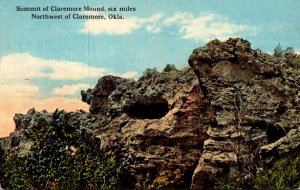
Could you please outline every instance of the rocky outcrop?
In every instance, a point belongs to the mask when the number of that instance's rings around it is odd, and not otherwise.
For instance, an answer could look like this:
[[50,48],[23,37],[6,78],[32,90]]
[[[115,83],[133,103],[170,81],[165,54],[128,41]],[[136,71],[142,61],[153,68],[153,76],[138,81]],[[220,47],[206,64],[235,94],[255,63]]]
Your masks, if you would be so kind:
[[163,73],[155,77],[136,81],[123,79],[112,76],[106,76],[100,79],[94,88],[82,92],[83,100],[90,104],[90,109],[91,113],[79,112],[72,112],[70,113],[58,110],[54,113],[38,112],[31,110],[26,115],[18,114],[15,117],[15,122],[17,126],[17,131],[11,134],[11,136],[2,140],[2,145],[8,154],[16,154],[20,157],[30,153],[30,139],[25,135],[29,130],[37,125],[37,121],[43,120],[46,124],[58,126],[67,126],[80,132],[84,132],[92,135],[95,140],[100,141],[101,147],[97,147],[108,154],[116,154],[122,164],[134,181],[136,176],[147,174],[149,172],[155,174],[155,177],[165,175],[165,171],[174,171],[177,169],[184,180],[180,180],[176,184],[182,187],[186,187],[190,185],[190,181],[195,167],[203,149],[203,143],[208,137],[207,132],[207,124],[212,122],[213,110],[210,109],[209,102],[201,98],[200,90],[197,77],[191,69],[187,69],[184,71],[175,71]]
[[111,76],[105,76],[101,78],[100,78],[94,89],[90,89],[86,91],[82,91],[81,93],[82,97],[82,100],[90,105],[90,112],[94,114],[98,114],[108,112],[108,114],[110,110],[114,110],[114,108],[111,108],[108,101],[107,100],[111,93],[116,90],[117,87],[121,84],[130,86],[130,82],[134,84],[134,81],[130,81],[119,77]]
[[209,42],[205,47],[194,50],[189,59],[189,63],[197,75],[204,98],[210,101],[211,109],[215,111],[215,124],[209,126],[207,132],[209,137],[204,143],[203,153],[200,157],[198,165],[194,173],[192,189],[199,189],[207,187],[207,180],[203,176],[209,176],[210,180],[221,175],[231,177],[250,174],[257,168],[262,167],[268,162],[274,161],[274,151],[278,152],[277,159],[286,153],[299,150],[299,137],[296,131],[298,131],[300,118],[299,96],[300,86],[298,82],[300,73],[299,66],[287,64],[287,60],[280,60],[274,57],[256,50],[252,50],[249,42],[241,39],[230,39],[224,42],[217,40]]
[[[110,106],[106,113],[114,113],[114,119],[104,127],[98,129],[96,137],[101,141],[101,149],[107,152],[117,152],[127,170],[134,176],[143,175],[150,171],[159,175],[164,175],[165,171],[173,171],[178,168],[185,178],[183,186],[189,186],[190,180],[199,157],[203,148],[203,143],[208,137],[206,123],[210,123],[212,119],[210,113],[212,110],[207,106],[209,102],[201,98],[200,90],[196,76],[190,68],[184,72],[176,71],[165,73],[161,73],[159,76],[148,79],[142,79],[138,81],[125,82],[121,84],[108,96],[107,101]],[[95,91],[102,86],[98,85],[91,92]]]
[[85,133],[88,135],[93,136],[93,132],[97,129],[99,125],[103,120],[90,113],[87,113],[83,111],[71,112],[66,112],[62,110],[61,111],[57,110],[53,113],[49,113],[44,110],[40,112],[36,112],[34,109],[30,109],[26,114],[16,114],[14,118],[16,125],[16,131],[12,132],[9,137],[2,138],[0,141],[2,147],[6,155],[15,155],[19,157],[24,157],[30,153],[30,149],[33,144],[30,135],[31,130],[39,126],[41,122],[47,125],[57,126],[58,128],[67,127],[75,131],[75,130],[81,133]]
[[[134,181],[136,177],[150,173],[157,177],[166,175],[167,171],[176,171],[181,173],[182,178],[168,187],[175,187],[197,189],[203,189],[212,188],[213,182],[218,177],[234,178],[238,176],[246,176],[250,173],[256,172],[258,168],[264,168],[280,157],[299,151],[300,110],[299,106],[300,96],[300,78],[299,65],[292,65],[288,59],[279,59],[251,48],[249,42],[241,39],[230,39],[224,42],[217,40],[211,41],[204,47],[194,50],[189,59],[190,68],[179,71],[164,72],[149,78],[142,78],[136,81],[112,76],[106,76],[101,78],[93,89],[82,91],[82,100],[90,105],[90,113],[79,111],[70,113],[58,110],[53,113],[29,111],[26,115],[19,114],[15,115],[16,131],[0,141],[6,155],[13,154],[21,157],[30,153],[31,141],[27,133],[41,120],[50,125],[69,127],[79,132],[89,135],[94,141],[100,141],[99,151],[103,151],[107,154],[114,154]],[[131,188],[135,184],[126,184]]]

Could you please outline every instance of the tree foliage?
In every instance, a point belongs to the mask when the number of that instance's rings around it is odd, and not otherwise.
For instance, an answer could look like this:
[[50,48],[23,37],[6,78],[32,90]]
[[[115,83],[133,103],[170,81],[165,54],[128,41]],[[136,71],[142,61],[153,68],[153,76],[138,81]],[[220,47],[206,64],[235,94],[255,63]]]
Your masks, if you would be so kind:
[[281,47],[280,43],[275,47],[274,52],[274,56],[280,58],[283,56],[283,51]]
[[300,183],[300,156],[295,158],[291,157],[284,158],[278,161],[269,169],[259,172],[255,175],[251,175],[246,178],[241,176],[235,179],[227,180],[226,179],[218,180],[215,187],[217,189],[223,190],[250,189],[256,190],[267,189],[293,189],[299,187]]
[[176,171],[166,170],[164,175],[153,176],[152,177],[150,173],[148,173],[144,175],[137,176],[135,187],[135,189],[140,190],[157,190],[170,189],[170,187],[179,186],[184,182],[182,180],[183,176],[183,175],[179,169],[174,170]]
[[140,78],[147,79],[157,76],[159,73],[157,69],[158,68],[147,68],[143,73],[142,77]]
[[98,149],[99,144],[89,139],[85,133],[80,133],[66,126],[64,127],[56,127],[40,123],[38,127],[31,130],[29,134],[34,143],[31,149],[31,153],[23,158],[13,157],[7,156],[3,165],[2,164],[3,176],[0,180],[6,189],[63,189],[67,190],[86,189],[113,189],[117,187],[119,182],[120,168],[117,164],[114,157],[106,157]]
[[278,58],[283,58],[285,56],[294,55],[295,53],[294,48],[292,47],[288,47],[284,50],[282,49],[280,43],[275,47],[274,52],[274,54],[273,55]]
[[177,69],[175,65],[173,64],[167,64],[163,70],[163,72],[167,72],[176,71]]

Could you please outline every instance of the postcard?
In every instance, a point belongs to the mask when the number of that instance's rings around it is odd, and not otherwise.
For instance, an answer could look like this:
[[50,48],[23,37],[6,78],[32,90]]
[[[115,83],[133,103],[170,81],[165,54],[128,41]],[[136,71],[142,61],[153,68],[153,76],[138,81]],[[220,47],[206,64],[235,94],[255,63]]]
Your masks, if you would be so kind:
[[[0,0],[0,140],[4,158],[8,160],[15,155],[22,160],[0,161],[0,188],[9,189],[23,188],[28,189],[116,189],[190,189],[223,188],[225,182],[236,188],[299,188],[299,180],[292,185],[263,181],[254,177],[258,171],[264,170],[281,158],[294,155],[296,162],[299,157],[289,152],[299,152],[299,139],[294,136],[299,133],[300,119],[299,67],[300,39],[300,1],[296,0],[192,0],[186,1],[168,0]],[[76,161],[86,166],[86,170],[80,169]],[[283,145],[284,138],[295,144]],[[96,160],[103,155],[107,156],[107,160]],[[67,170],[64,175],[58,163]],[[8,163],[17,170],[9,169]],[[300,173],[294,174],[300,180]],[[254,180],[246,184],[250,177]],[[33,152],[40,152],[40,157]]]

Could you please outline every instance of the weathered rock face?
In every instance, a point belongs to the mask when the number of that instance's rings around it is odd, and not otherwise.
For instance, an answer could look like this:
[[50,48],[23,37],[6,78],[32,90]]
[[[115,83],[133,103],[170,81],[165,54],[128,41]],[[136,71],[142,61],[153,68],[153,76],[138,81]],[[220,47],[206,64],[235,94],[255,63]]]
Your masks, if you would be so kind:
[[19,157],[23,157],[30,153],[30,149],[33,144],[29,134],[31,129],[35,128],[42,122],[48,125],[51,125],[59,127],[70,127],[70,129],[75,130],[79,132],[83,132],[92,137],[95,130],[99,127],[99,123],[103,123],[102,119],[91,114],[83,111],[73,112],[68,112],[56,110],[54,113],[48,113],[47,111],[37,112],[33,109],[30,109],[25,115],[21,114],[16,114],[14,118],[16,125],[16,131],[10,134],[10,136],[5,138],[0,139],[0,143],[6,155],[15,155]]
[[[122,83],[108,96],[107,100],[109,107],[108,113],[114,113],[114,118],[107,125],[102,127],[95,133],[97,138],[101,141],[101,149],[107,152],[117,152],[123,164],[132,175],[136,176],[152,172],[160,175],[164,175],[165,171],[173,171],[177,169],[183,174],[185,179],[183,185],[184,187],[189,186],[190,180],[203,148],[203,143],[208,137],[206,124],[211,123],[212,119],[212,110],[208,107],[209,102],[201,98],[200,90],[197,78],[191,69],[190,70],[185,72],[175,71],[167,73],[163,73],[156,77],[149,79],[144,79],[134,82],[130,82],[126,81]],[[91,91],[97,91],[97,86]],[[98,113],[101,115],[106,113]]]
[[108,98],[115,89],[121,84],[127,83],[125,84],[130,86],[130,82],[134,82],[135,81],[130,81],[119,77],[111,76],[105,76],[101,78],[100,78],[94,89],[90,89],[85,92],[86,91],[81,92],[82,96],[82,100],[90,105],[90,112],[94,114],[104,113],[110,110],[111,109],[108,104],[109,103],[107,100]]
[[32,143],[28,137],[29,128],[34,128],[41,119],[49,125],[66,126],[87,134],[93,139],[101,142],[98,148],[108,154],[115,154],[130,175],[134,177],[152,172],[159,176],[165,175],[167,171],[174,171],[178,169],[183,176],[182,181],[171,185],[194,189],[204,189],[211,188],[214,180],[220,176],[232,178],[239,176],[245,176],[259,168],[263,168],[278,158],[288,154],[295,153],[300,150],[300,109],[299,105],[300,97],[300,77],[299,66],[293,65],[286,59],[279,59],[252,49],[249,42],[241,39],[230,39],[224,42],[216,40],[209,42],[205,47],[194,50],[188,62],[193,69],[163,73],[148,79],[141,79],[137,81],[111,76],[102,77],[94,88],[82,92],[82,100],[90,105],[90,114],[81,111],[68,113],[63,111],[57,111],[53,113],[29,111],[26,115],[16,114],[15,121],[17,130],[7,138],[1,139],[0,143],[6,154],[14,154],[21,157],[29,153]]
[[234,177],[240,175],[247,175],[258,167],[262,167],[267,163],[287,153],[294,151],[299,150],[299,138],[300,106],[299,108],[300,75],[299,66],[295,65],[291,66],[284,60],[279,61],[277,58],[251,49],[249,42],[241,39],[230,39],[224,42],[216,40],[210,42],[204,47],[195,50],[189,59],[189,64],[193,68],[199,79],[201,89],[205,99],[209,100],[211,104],[211,109],[215,111],[214,117],[216,121],[214,125],[210,125],[207,132],[209,137],[204,143],[204,149],[193,177],[193,189],[203,188],[207,187],[207,179],[205,177],[213,178],[224,174],[230,177]]
[[49,125],[64,126],[71,127],[80,132],[84,131],[89,134],[92,134],[92,138],[101,142],[100,149],[108,154],[116,154],[122,164],[133,178],[140,175],[144,175],[150,172],[155,173],[156,176],[165,175],[165,171],[174,171],[177,169],[183,176],[184,181],[176,183],[182,187],[188,187],[194,170],[203,149],[203,143],[208,137],[207,132],[208,124],[212,122],[213,118],[213,110],[210,109],[209,102],[201,98],[200,90],[197,77],[191,69],[183,71],[175,71],[164,73],[152,78],[137,81],[122,79],[118,77],[108,76],[101,78],[96,86],[92,89],[82,92],[83,100],[91,104],[90,109],[92,113],[76,112],[69,113],[57,110],[55,113],[37,112],[30,110],[26,115],[16,114],[15,121],[18,129],[8,138],[3,139],[1,143],[7,154],[15,154],[21,157],[29,153],[32,145],[30,140],[26,135],[30,128],[37,126],[37,121],[42,120]]

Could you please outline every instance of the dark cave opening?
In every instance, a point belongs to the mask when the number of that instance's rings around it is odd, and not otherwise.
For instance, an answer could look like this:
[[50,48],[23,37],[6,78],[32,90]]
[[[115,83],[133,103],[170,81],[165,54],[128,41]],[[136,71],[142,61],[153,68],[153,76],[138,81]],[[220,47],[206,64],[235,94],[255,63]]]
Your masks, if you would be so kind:
[[266,134],[269,141],[269,142],[273,143],[274,142],[286,135],[288,131],[287,132],[284,128],[276,127],[272,125],[268,125],[266,128]]
[[148,96],[140,95],[131,100],[123,107],[123,111],[129,115],[131,117],[141,119],[158,119],[164,117],[168,112],[169,111],[168,104],[167,100],[159,96]]

